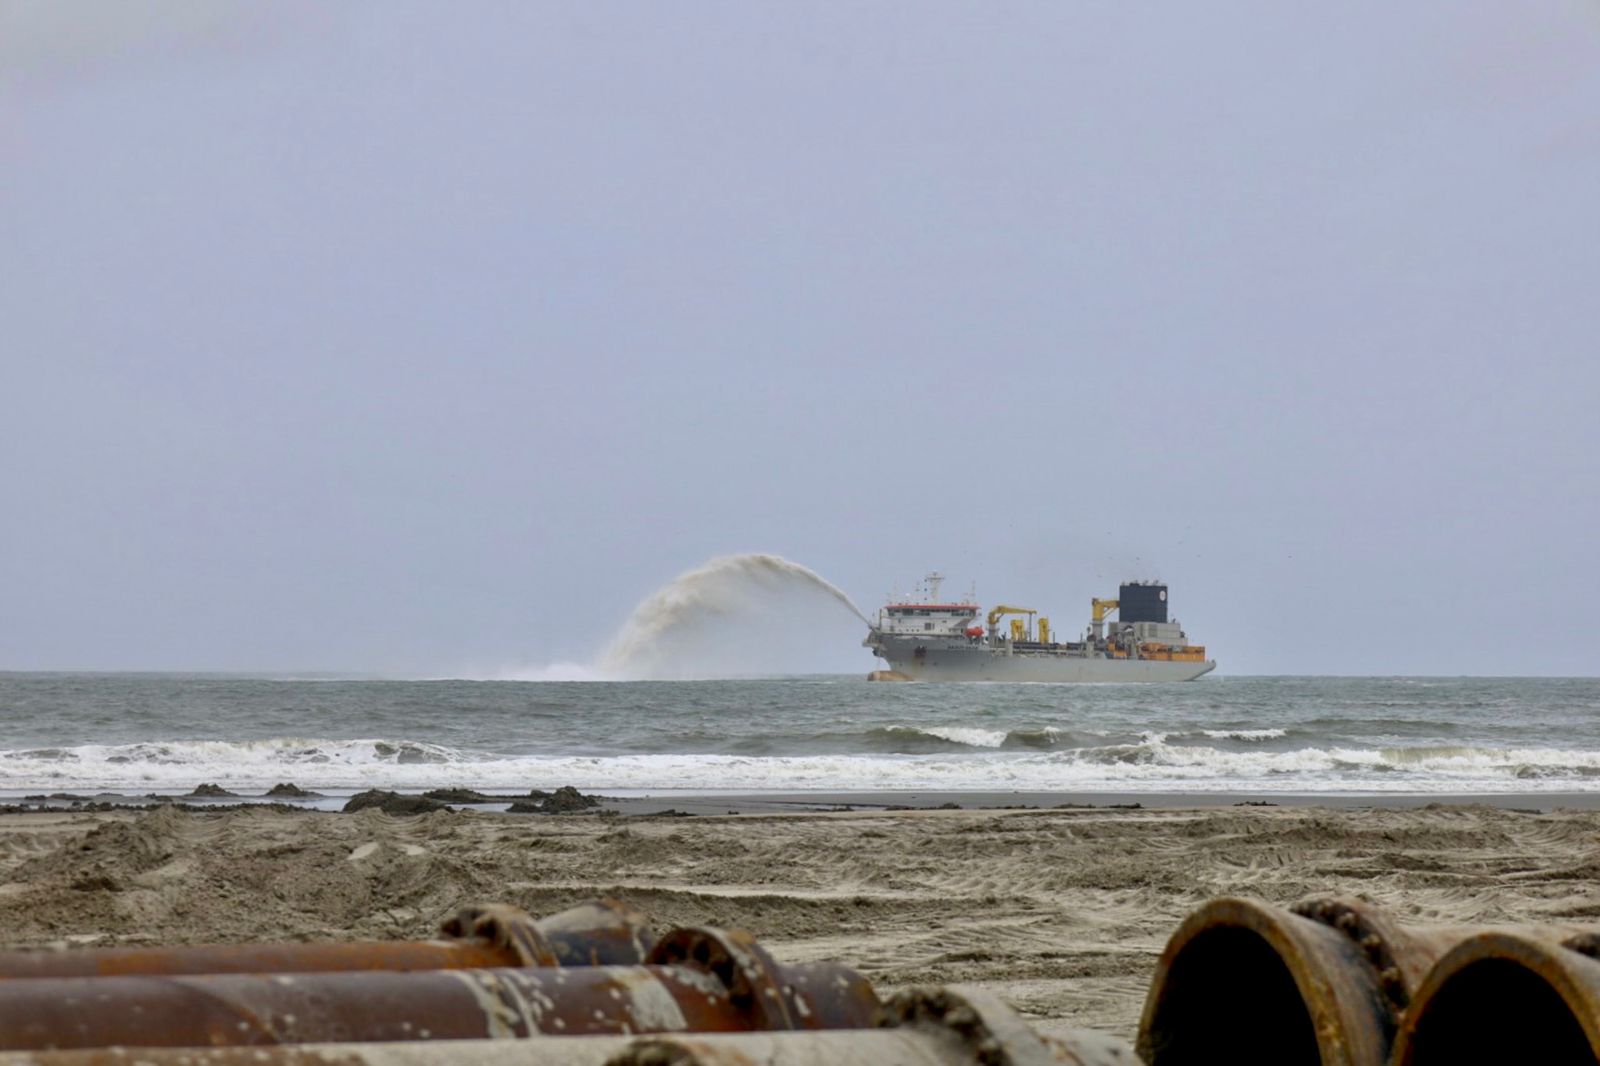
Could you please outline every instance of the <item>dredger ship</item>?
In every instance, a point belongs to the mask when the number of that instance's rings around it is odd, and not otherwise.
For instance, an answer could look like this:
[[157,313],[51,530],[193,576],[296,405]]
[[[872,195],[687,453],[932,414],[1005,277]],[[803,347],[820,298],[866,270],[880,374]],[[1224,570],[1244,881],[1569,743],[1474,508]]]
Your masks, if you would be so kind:
[[869,675],[874,680],[1045,682],[1164,682],[1192,680],[1216,668],[1203,646],[1191,644],[1178,621],[1168,618],[1168,586],[1152,580],[1121,583],[1116,599],[1092,598],[1090,624],[1080,641],[1057,641],[1049,620],[1033,608],[1000,605],[988,612],[982,625],[977,622],[980,606],[969,593],[961,602],[943,602],[939,594],[944,575],[932,572],[911,596],[894,599],[881,609],[863,644],[892,667]]

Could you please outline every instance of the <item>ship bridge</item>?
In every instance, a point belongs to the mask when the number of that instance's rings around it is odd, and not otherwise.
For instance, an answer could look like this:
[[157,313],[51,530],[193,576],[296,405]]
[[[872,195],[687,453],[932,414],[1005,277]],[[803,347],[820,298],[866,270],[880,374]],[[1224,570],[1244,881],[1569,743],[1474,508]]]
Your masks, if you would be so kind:
[[879,613],[877,629],[885,634],[964,636],[975,619],[979,608],[971,594],[962,602],[940,602],[940,589],[945,576],[935,572],[927,575],[917,589],[908,596],[891,600]]

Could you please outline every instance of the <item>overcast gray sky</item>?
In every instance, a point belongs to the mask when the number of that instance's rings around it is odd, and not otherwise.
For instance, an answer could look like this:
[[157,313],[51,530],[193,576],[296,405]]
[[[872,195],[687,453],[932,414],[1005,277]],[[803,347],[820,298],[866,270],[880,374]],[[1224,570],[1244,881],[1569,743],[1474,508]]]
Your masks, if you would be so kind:
[[[1597,673],[1600,370],[1600,4],[1587,0],[1277,3],[382,3],[238,5],[0,2],[0,668],[484,671],[592,658],[640,599],[679,572],[730,551],[774,551],[820,571],[869,608],[935,566],[984,599],[1046,608],[1069,633],[1127,575],[1169,580],[1177,615],[1229,673]],[[853,618],[806,613],[793,669],[872,669]]]

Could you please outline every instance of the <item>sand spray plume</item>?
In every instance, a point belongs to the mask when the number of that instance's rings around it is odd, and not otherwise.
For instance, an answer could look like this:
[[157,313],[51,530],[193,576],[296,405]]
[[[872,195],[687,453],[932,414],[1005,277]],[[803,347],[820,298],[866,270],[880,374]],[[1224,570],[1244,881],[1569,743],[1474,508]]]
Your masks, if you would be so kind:
[[682,575],[647,598],[633,612],[599,663],[602,670],[616,676],[635,676],[652,668],[674,638],[688,633],[705,622],[749,610],[751,593],[814,590],[832,598],[869,626],[870,622],[844,592],[808,568],[778,556],[767,554],[742,554],[715,558],[703,566]]

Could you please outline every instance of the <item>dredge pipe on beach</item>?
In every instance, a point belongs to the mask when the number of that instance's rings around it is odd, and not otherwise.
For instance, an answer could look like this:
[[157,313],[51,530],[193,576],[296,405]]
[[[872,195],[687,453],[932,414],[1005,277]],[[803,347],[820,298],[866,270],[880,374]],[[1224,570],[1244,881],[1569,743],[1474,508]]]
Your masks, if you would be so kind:
[[864,978],[843,967],[825,963],[785,966],[750,978],[747,952],[742,952],[731,974],[686,965],[454,970],[401,973],[383,971],[260,975],[230,974],[29,979],[0,983],[0,1049],[238,1046],[449,1039],[515,1039],[539,1035],[620,1035],[676,1031],[719,1032],[870,1027],[879,1001]]
[[449,937],[484,939],[517,955],[523,965],[637,965],[646,961],[657,942],[644,914],[615,899],[605,898],[584,903],[533,921],[519,908],[504,904],[482,904],[465,907],[442,924],[441,931]]
[[913,989],[898,995],[886,1006],[877,1029],[725,1034],[667,1034],[647,1036],[540,1036],[521,1041],[454,1041],[319,1044],[265,1048],[107,1048],[0,1055],[0,1066],[430,1066],[441,1061],[471,1066],[664,1066],[747,1066],[755,1062],[775,1066],[1139,1066],[1130,1046],[1114,1038],[1085,1030],[1050,1039],[1038,1035],[993,996],[979,989]]
[[610,899],[586,903],[537,920],[512,905],[488,904],[464,908],[442,925],[443,939],[420,941],[213,945],[0,952],[0,980],[55,977],[248,973],[298,973],[377,970],[396,971],[584,965],[631,965],[643,963],[655,943],[642,915],[625,905]]
[[1188,916],[1170,939],[1158,963],[1140,1023],[1137,1049],[1150,1066],[1184,1066],[1217,1062],[1282,1066],[1381,1066],[1387,1057],[1396,1024],[1394,1008],[1384,994],[1379,970],[1371,964],[1361,943],[1333,925],[1266,904],[1233,897],[1210,901]]
[[1551,944],[1600,944],[1600,933],[1593,926],[1557,923],[1503,927],[1452,925],[1403,925],[1375,904],[1347,897],[1318,897],[1293,905],[1292,912],[1337,929],[1359,945],[1370,966],[1377,972],[1381,989],[1398,1022],[1405,1015],[1431,971],[1442,958],[1466,940],[1488,932],[1508,933]]
[[1396,1039],[1393,1066],[1434,1066],[1472,1062],[1592,1066],[1600,1062],[1600,960],[1600,938],[1590,934],[1569,939],[1564,945],[1536,935],[1500,931],[1482,933],[1464,940],[1440,960],[1421,985]]
[[[1285,910],[1240,898],[1215,900],[1192,913],[1172,937],[1157,967],[1141,1021],[1139,1048],[1152,1066],[1179,1064],[1225,1055],[1236,1061],[1379,1064],[1387,1061],[1397,1032],[1438,962],[1463,943],[1489,931],[1479,926],[1403,926],[1376,905],[1346,897],[1317,897]],[[1600,944],[1600,934],[1581,926],[1541,925],[1500,931],[1534,944]],[[1242,1022],[1239,1006],[1278,1018],[1271,1026],[1251,1024],[1230,1034],[1228,1016]],[[1262,1007],[1267,1000],[1281,1003],[1281,1010]]]
[[778,964],[747,931],[685,926],[665,934],[653,951],[648,962],[676,969],[685,969],[711,977],[724,989],[730,1006],[751,1020],[750,1029],[772,1030],[869,1028],[882,1006],[870,983],[856,972],[839,964],[825,963],[786,966]]

